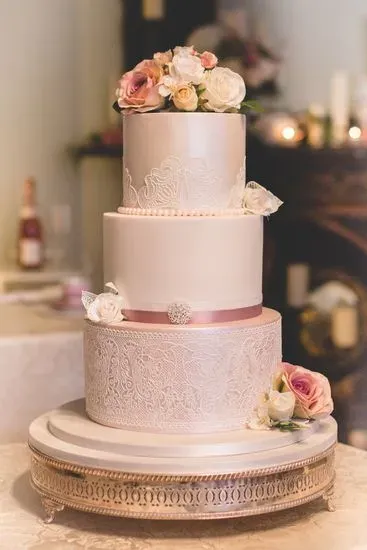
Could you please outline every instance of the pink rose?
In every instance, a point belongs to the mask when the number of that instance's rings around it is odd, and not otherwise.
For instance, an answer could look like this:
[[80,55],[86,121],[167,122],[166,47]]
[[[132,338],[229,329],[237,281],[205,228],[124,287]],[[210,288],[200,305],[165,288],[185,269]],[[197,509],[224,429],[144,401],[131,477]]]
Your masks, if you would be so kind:
[[279,391],[284,392],[289,391],[293,393],[296,399],[294,414],[297,418],[314,419],[319,419],[328,416],[333,410],[333,403],[329,381],[324,375],[306,369],[300,366],[293,365],[288,363],[282,363],[280,376],[276,378]]
[[121,109],[129,109],[138,112],[145,112],[158,109],[163,106],[164,100],[158,91],[160,81],[163,75],[162,67],[155,60],[145,60],[140,63],[132,70],[124,74],[119,82],[119,87],[116,92],[118,104]]
[[218,60],[217,56],[213,53],[208,51],[204,51],[200,56],[201,63],[204,68],[206,69],[210,69],[214,68],[217,64]]

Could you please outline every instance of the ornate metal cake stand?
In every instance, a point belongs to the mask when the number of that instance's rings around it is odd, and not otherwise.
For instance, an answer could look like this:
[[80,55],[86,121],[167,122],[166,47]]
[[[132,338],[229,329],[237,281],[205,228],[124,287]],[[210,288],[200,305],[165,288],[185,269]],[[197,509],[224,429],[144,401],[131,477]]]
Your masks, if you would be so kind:
[[334,445],[318,455],[304,460],[290,463],[274,468],[255,469],[223,475],[190,476],[137,474],[79,466],[67,461],[57,460],[43,454],[31,447],[31,478],[33,486],[40,495],[46,514],[46,523],[52,522],[56,512],[60,512],[66,507],[86,512],[122,517],[170,520],[233,518],[268,513],[301,505],[315,499],[323,498],[329,510],[333,510],[332,500],[334,480]]

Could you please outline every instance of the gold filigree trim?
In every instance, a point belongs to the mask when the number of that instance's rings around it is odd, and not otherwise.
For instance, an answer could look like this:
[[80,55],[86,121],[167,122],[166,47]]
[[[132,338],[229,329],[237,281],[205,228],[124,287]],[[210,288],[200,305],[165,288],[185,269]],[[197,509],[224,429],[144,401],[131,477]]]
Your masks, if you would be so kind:
[[318,455],[299,461],[294,461],[280,466],[247,470],[223,474],[180,475],[159,474],[132,473],[110,470],[84,467],[63,461],[54,459],[42,453],[29,444],[33,459],[38,460],[54,468],[78,474],[105,477],[113,480],[137,482],[150,482],[154,483],[159,482],[167,483],[176,482],[223,481],[232,479],[247,478],[272,475],[310,466],[318,462],[324,461],[334,453],[336,442],[333,445]]
[[183,481],[181,476],[177,481],[167,482],[167,476],[160,476],[159,482],[154,475],[148,480],[126,480],[124,473],[105,470],[81,468],[33,453],[31,468],[32,485],[51,510],[53,519],[54,512],[68,506],[77,510],[119,517],[128,517],[152,519],[208,519],[247,516],[276,511],[300,505],[320,497],[329,502],[334,482],[334,451],[331,447],[329,450],[308,460],[300,467],[301,461],[287,465],[290,469],[276,473],[246,477],[246,473],[236,473],[226,479],[203,479],[199,481]]

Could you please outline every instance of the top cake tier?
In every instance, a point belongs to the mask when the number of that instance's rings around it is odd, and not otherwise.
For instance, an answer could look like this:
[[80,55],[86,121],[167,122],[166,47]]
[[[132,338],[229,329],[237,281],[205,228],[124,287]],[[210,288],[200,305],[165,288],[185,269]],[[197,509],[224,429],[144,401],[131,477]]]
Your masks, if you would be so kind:
[[123,202],[120,213],[158,214],[193,213],[213,214],[242,212],[241,203],[245,178],[246,126],[245,116],[233,113],[159,113],[129,114],[123,116],[123,135],[124,157],[123,180]]

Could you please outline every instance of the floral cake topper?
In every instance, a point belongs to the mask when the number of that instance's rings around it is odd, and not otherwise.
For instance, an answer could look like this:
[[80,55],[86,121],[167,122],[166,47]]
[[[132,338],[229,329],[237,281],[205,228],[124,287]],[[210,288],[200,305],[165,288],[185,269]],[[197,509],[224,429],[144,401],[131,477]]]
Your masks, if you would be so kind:
[[123,297],[119,295],[118,290],[112,282],[110,282],[105,284],[107,291],[98,295],[85,291],[82,292],[82,303],[86,310],[86,317],[93,322],[112,323],[121,322],[124,318],[122,311],[124,305],[124,301]]
[[137,64],[133,69],[122,75],[116,91],[117,100],[113,107],[119,112],[145,112],[163,110],[187,112],[201,111],[206,112],[243,112],[247,109],[258,109],[256,102],[252,101],[245,101],[246,91],[246,86],[242,76],[228,68],[218,66],[218,60],[214,53],[207,51],[200,53],[192,46],[186,47],[177,46],[172,50],[155,53],[152,59],[146,59]]
[[249,424],[250,429],[265,429],[278,428],[283,431],[291,431],[300,429],[306,426],[309,421],[323,419],[333,412],[333,403],[330,385],[328,379],[323,375],[289,363],[281,363],[280,367],[274,377],[271,389],[262,396],[253,418]]

